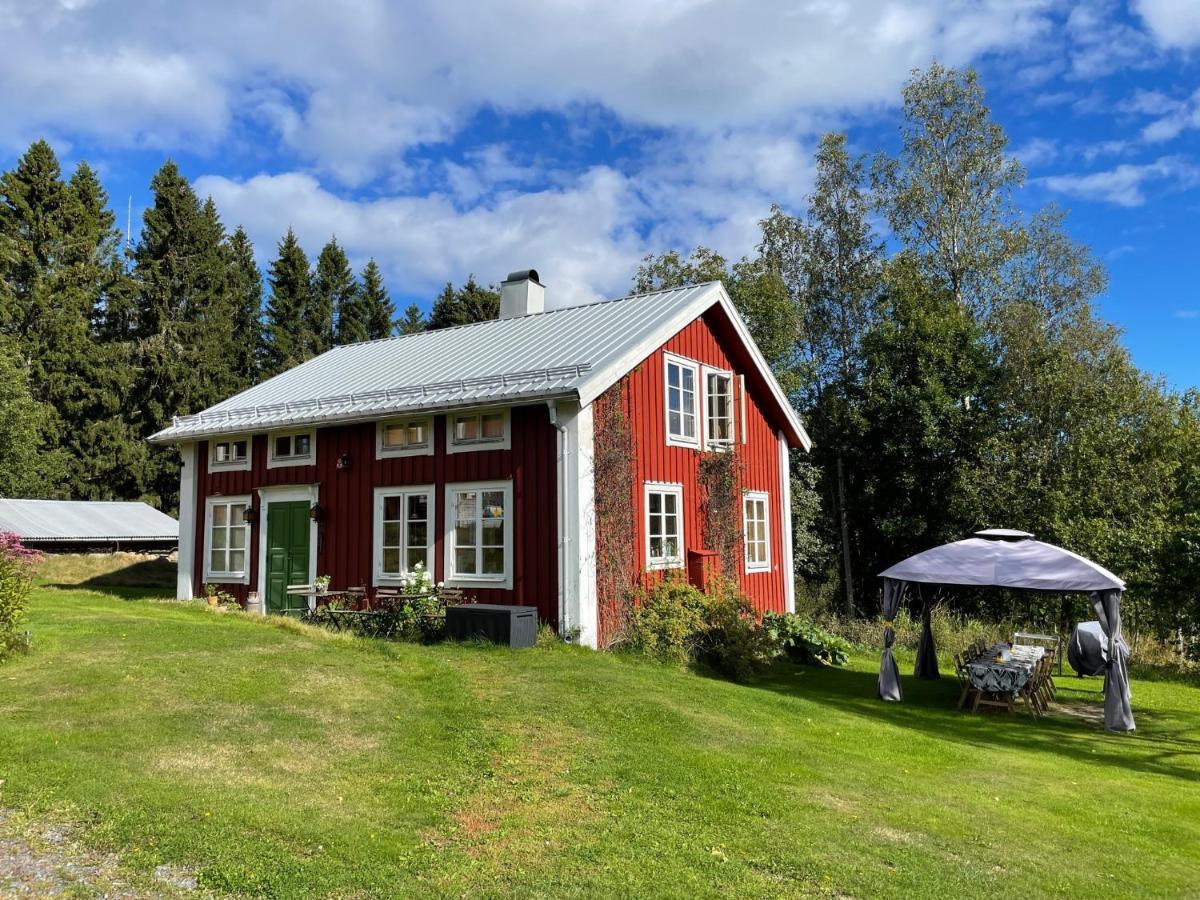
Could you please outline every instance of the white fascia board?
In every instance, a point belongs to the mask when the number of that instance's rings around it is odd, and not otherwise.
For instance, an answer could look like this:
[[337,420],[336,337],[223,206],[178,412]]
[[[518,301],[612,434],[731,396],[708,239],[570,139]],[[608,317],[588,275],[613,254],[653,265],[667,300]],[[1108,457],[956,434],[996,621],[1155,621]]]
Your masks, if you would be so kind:
[[196,471],[197,465],[197,445],[194,441],[180,445],[181,460],[176,598],[180,600],[192,600],[194,588],[193,583],[195,567],[195,548],[197,525],[196,515],[197,487]]
[[594,492],[594,429],[593,406],[579,407],[567,400],[555,405],[554,414],[558,437],[559,459],[557,484],[559,519],[559,601],[560,632],[578,628],[580,645],[594,649],[598,648],[599,632],[597,586],[596,531]]
[[642,361],[647,358],[671,338],[713,306],[720,306],[732,323],[736,333],[750,354],[752,363],[769,388],[789,427],[790,437],[807,451],[811,449],[812,441],[754,341],[721,282],[713,282],[698,297],[658,328],[644,336],[639,342],[608,365],[590,374],[579,386],[579,398],[581,406],[589,405]]
[[782,565],[785,582],[785,612],[795,613],[795,578],[791,490],[790,449],[786,437],[782,432],[778,432],[780,477],[781,531],[780,541]]

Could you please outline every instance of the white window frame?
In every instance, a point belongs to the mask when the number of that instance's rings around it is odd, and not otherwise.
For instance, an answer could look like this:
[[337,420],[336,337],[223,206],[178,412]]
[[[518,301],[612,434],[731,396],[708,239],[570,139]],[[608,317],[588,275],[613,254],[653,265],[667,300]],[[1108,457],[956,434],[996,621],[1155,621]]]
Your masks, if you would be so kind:
[[[770,504],[768,491],[744,491],[742,503],[744,561],[746,573],[771,571],[771,554]],[[750,557],[751,544],[758,542],[753,542],[749,539],[750,531],[750,519],[747,515],[746,508],[747,501],[758,503],[762,503],[763,542],[764,559],[760,561],[752,561]]]
[[[727,450],[736,443],[736,400],[735,381],[732,371],[705,365],[701,368],[703,420],[703,434],[705,450]],[[725,440],[717,440],[710,435],[709,389],[708,382],[710,376],[720,376],[726,379],[728,386],[728,414],[727,418],[729,438]]]
[[[267,434],[268,455],[267,462],[267,469],[304,466],[315,466],[317,458],[317,432],[315,428],[274,431]],[[294,446],[294,437],[308,435],[310,442],[310,453],[303,457],[292,456],[280,457],[276,455],[276,440],[281,437],[292,437]]]
[[[444,549],[444,580],[447,585],[457,587],[472,587],[506,589],[511,591],[513,584],[514,519],[513,496],[513,485],[511,481],[489,481],[485,482],[463,482],[447,484],[445,488]],[[503,527],[504,539],[504,574],[458,574],[455,567],[455,500],[458,493],[469,492],[502,491],[504,496],[505,511]]]
[[[643,496],[643,514],[644,546],[646,569],[652,571],[684,568],[686,553],[686,529],[683,502],[683,485],[678,483],[654,482],[645,482]],[[677,537],[678,556],[654,558],[651,554],[650,501],[651,494],[673,495],[676,500]]]
[[426,569],[433,577],[435,560],[435,535],[436,521],[435,490],[433,485],[400,486],[378,487],[374,491],[373,560],[374,585],[395,583],[402,580],[405,569],[398,573],[385,573],[383,569],[383,550],[385,497],[400,497],[405,516],[402,520],[400,553],[402,566],[406,566],[409,549],[407,522],[407,500],[413,496],[425,496],[427,505],[426,556]]
[[[376,427],[376,459],[429,456],[434,454],[433,418],[429,416],[412,416],[410,417],[395,417],[378,421]],[[384,437],[387,427],[393,425],[402,425],[406,428],[405,447],[390,447],[385,444]],[[427,438],[423,446],[410,447],[407,443],[407,429],[416,424],[424,425]]]
[[[511,448],[511,410],[507,408],[486,408],[484,409],[474,409],[448,413],[446,417],[446,450],[447,454],[492,450],[507,450]],[[481,428],[483,415],[501,414],[503,421],[503,434],[501,438],[486,439],[480,438],[464,441],[455,441],[455,425],[458,419],[475,417],[480,419]]]
[[[248,584],[250,571],[250,547],[251,531],[249,523],[243,520],[235,526],[231,521],[225,527],[230,534],[235,528],[242,528],[245,536],[243,544],[244,557],[243,572],[229,572],[215,570],[211,568],[213,512],[214,506],[241,504],[248,508],[252,505],[252,497],[248,495],[217,495],[206,498],[205,504],[203,581],[219,584]],[[225,551],[228,562],[229,542],[227,538]]]
[[[252,435],[230,435],[210,438],[208,444],[209,457],[208,462],[208,468],[210,472],[238,471],[248,471],[252,468],[253,440]],[[231,460],[222,462],[217,460],[217,445],[224,444],[232,445],[242,441],[246,442],[246,455],[244,460]]]
[[[664,353],[664,380],[663,384],[664,424],[667,445],[687,447],[697,449],[701,447],[702,418],[703,412],[701,376],[701,365],[695,361],[670,353]],[[693,405],[694,433],[691,438],[682,435],[673,435],[671,430],[669,397],[670,393],[670,370],[673,365],[691,371],[693,376]],[[682,405],[682,374],[681,377],[681,427],[683,414]]]

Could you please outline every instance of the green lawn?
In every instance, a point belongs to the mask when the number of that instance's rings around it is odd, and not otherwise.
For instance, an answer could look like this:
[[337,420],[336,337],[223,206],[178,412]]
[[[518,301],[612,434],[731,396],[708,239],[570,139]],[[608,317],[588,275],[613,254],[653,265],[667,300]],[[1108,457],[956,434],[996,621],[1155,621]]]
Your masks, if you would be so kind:
[[[203,885],[215,890],[275,895],[579,895],[1086,896],[1195,896],[1200,887],[1200,689],[1170,681],[1134,681],[1137,735],[1108,736],[1080,717],[972,716],[954,711],[955,685],[906,680],[908,703],[888,706],[873,699],[875,658],[856,658],[845,671],[783,667],[757,685],[740,686],[628,658],[559,646],[517,652],[476,646],[416,647],[354,640],[182,604],[127,600],[100,592],[39,588],[30,616],[35,652],[0,669],[0,806],[75,824],[82,839],[144,871],[166,862],[197,869]],[[1083,716],[1094,713],[1100,683],[1067,677],[1060,695]]]

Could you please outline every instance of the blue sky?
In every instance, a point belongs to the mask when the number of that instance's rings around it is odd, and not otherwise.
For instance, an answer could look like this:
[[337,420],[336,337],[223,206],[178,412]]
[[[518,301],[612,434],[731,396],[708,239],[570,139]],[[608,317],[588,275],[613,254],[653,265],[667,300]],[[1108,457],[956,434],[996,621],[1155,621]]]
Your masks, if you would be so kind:
[[1181,388],[1200,384],[1200,214],[1200,1],[1062,2],[1058,0],[611,0],[602,4],[548,0],[480,4],[216,0],[191,4],[105,0],[0,0],[0,164],[7,168],[33,138],[49,138],[67,165],[84,158],[99,168],[121,219],[131,198],[135,233],[151,175],[168,155],[217,202],[227,225],[245,224],[264,263],[290,224],[313,255],[334,232],[359,264],[375,255],[397,300],[427,303],[446,280],[498,281],[513,268],[537,267],[548,285],[548,303],[564,305],[623,292],[642,254],[704,243],[734,258],[753,249],[757,221],[774,201],[798,211],[811,184],[813,147],[823,129],[845,129],[858,150],[894,149],[900,89],[909,71],[932,61],[979,68],[994,111],[1029,173],[1020,201],[1031,210],[1051,201],[1069,208],[1071,233],[1092,246],[1112,275],[1101,310],[1124,328],[1137,364]]

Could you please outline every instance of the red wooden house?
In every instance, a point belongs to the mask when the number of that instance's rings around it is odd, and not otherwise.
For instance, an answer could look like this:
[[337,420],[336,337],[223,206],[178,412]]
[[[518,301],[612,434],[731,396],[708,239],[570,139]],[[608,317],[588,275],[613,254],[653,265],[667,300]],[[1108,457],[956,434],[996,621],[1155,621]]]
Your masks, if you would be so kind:
[[742,563],[736,577],[759,610],[791,610],[793,603],[788,451],[809,447],[809,439],[721,284],[716,282],[544,312],[544,289],[533,271],[512,274],[503,284],[500,319],[466,326],[338,347],[197,414],[178,417],[151,441],[178,444],[182,454],[178,596],[188,599],[210,582],[242,599],[257,590],[268,612],[286,608],[285,587],[329,575],[332,589],[387,586],[421,563],[440,581],[482,601],[535,605],[540,618],[559,630],[578,629],[580,642],[593,647],[603,640],[597,604],[597,531],[593,464],[595,407],[619,398],[633,432],[631,503],[637,536],[630,550],[636,572],[686,567],[690,552],[704,551],[698,470],[702,453],[718,450],[741,456]]

